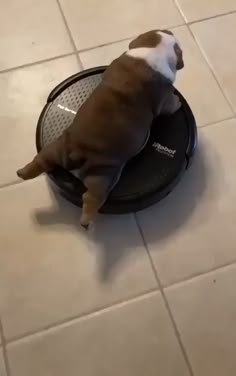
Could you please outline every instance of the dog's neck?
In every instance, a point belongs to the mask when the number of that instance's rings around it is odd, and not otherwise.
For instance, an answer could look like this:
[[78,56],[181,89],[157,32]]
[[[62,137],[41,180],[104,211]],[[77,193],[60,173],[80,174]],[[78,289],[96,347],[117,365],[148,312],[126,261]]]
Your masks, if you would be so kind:
[[177,57],[174,50],[175,39],[171,36],[167,34],[160,32],[162,36],[161,42],[155,47],[143,47],[131,49],[126,52],[127,56],[144,60],[154,71],[158,72],[173,83],[174,83],[176,76],[176,71]]

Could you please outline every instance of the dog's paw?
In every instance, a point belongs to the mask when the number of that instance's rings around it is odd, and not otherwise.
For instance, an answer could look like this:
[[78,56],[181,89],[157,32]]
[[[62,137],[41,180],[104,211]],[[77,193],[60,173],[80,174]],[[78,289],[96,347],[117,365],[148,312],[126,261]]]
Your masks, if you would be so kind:
[[81,223],[81,227],[87,231],[89,230],[90,226],[89,224],[85,224]]
[[173,108],[173,113],[177,112],[182,106],[182,103],[179,97],[180,96],[174,95]]
[[83,232],[84,232],[89,236],[93,235],[93,234],[95,230],[94,222],[93,221],[89,223],[81,223],[80,221],[80,225],[81,227]]

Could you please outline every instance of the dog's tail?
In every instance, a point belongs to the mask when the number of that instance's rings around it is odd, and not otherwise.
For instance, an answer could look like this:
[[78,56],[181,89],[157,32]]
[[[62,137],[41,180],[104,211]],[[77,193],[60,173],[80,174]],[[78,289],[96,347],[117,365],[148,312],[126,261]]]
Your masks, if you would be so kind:
[[63,143],[61,137],[51,144],[47,146],[38,153],[32,161],[22,168],[17,171],[17,176],[25,180],[33,179],[45,172],[49,172],[53,170],[57,166],[63,166],[63,158],[64,152],[63,147]]
[[40,159],[37,155],[32,161],[22,168],[17,171],[17,175],[24,180],[27,180],[35,178],[41,174],[50,170],[49,166],[47,164],[41,163]]

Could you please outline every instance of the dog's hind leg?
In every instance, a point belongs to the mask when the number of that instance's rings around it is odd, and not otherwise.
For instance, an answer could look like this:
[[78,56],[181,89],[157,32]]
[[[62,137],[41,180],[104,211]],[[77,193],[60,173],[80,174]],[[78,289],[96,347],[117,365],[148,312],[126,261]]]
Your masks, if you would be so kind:
[[99,175],[88,175],[83,181],[84,185],[86,186],[87,190],[83,195],[83,202],[82,213],[81,217],[80,222],[83,227],[87,229],[99,210],[102,206],[106,200],[109,194],[119,180],[123,168],[114,168],[108,175],[105,168],[104,173],[99,173]]

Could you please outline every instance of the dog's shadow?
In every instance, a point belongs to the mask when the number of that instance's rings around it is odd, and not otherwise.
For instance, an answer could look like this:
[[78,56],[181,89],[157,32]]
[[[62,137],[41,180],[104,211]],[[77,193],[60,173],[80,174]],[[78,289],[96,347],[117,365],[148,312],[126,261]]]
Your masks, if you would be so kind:
[[[53,208],[48,210],[42,210],[34,212],[34,217],[38,224],[45,226],[54,225],[68,227],[68,231],[75,227],[78,234],[83,233],[83,236],[87,236],[92,242],[96,244],[96,251],[99,250],[97,255],[98,263],[98,270],[101,280],[106,281],[116,272],[119,272],[119,266],[130,256],[130,252],[138,252],[138,250],[143,250],[142,243],[138,229],[135,223],[137,217],[132,214],[123,216],[100,215],[95,223],[94,228],[86,233],[80,226],[79,221],[81,210],[65,201],[54,189],[50,188],[54,203]],[[137,215],[141,225],[144,220],[153,228],[148,237],[147,241],[155,244],[158,253],[162,249],[157,246],[163,238],[168,238],[189,220],[200,201],[207,186],[208,173],[209,173],[206,163],[205,152],[206,145],[200,144],[196,153],[192,166],[186,173],[179,184],[169,196],[159,203]]]

